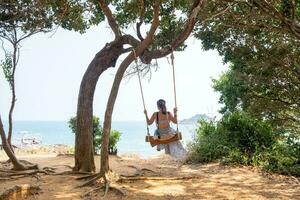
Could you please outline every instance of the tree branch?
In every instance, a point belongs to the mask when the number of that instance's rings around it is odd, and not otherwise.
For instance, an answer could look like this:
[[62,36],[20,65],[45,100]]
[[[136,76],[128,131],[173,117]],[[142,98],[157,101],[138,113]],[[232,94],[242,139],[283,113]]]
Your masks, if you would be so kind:
[[139,22],[136,23],[137,35],[140,40],[143,41],[144,39],[141,33],[140,28],[143,23],[144,19],[145,11],[144,0],[140,0],[141,6],[140,6],[141,8],[140,13]]
[[136,25],[137,35],[140,40],[141,41],[145,40],[144,39],[141,33],[140,28],[143,22],[144,21],[140,21],[136,23]]
[[103,12],[106,17],[111,28],[114,33],[116,38],[118,38],[122,35],[118,25],[110,9],[107,5],[104,0],[99,0],[99,4]]
[[162,50],[157,50],[150,52],[149,51],[149,56],[148,56],[150,60],[147,61],[146,64],[149,64],[153,58],[154,59],[161,58],[166,56],[179,47],[190,35],[195,25],[197,17],[200,11],[204,4],[205,4],[206,0],[198,0],[198,1],[195,5],[186,23],[185,24],[184,28],[179,35],[172,43],[170,46],[170,48],[160,49]]

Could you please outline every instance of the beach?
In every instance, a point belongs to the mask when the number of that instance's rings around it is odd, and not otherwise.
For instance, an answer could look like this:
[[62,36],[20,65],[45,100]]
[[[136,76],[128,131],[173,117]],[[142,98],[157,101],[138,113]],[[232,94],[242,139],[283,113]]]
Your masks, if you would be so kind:
[[[51,175],[39,174],[35,176],[18,177],[10,180],[2,180],[0,183],[0,193],[17,185],[23,185],[25,184],[38,186],[40,189],[36,194],[28,196],[29,200],[37,199],[45,200],[54,199],[91,199],[103,199],[117,200],[121,199],[136,200],[160,200],[173,199],[177,200],[216,199],[300,199],[300,189],[299,180],[285,176],[264,173],[257,169],[249,167],[225,166],[218,163],[202,164],[186,164],[167,155],[158,155],[147,159],[143,159],[137,156],[110,156],[110,166],[116,180],[112,180],[112,186],[119,189],[125,194],[121,194],[114,190],[110,190],[104,199],[102,189],[87,195],[91,188],[89,187],[77,188],[86,181],[82,180],[76,180],[80,175]],[[19,159],[26,160],[38,164],[40,168],[47,167],[54,169],[56,173],[70,171],[74,163],[73,155],[69,153],[69,149],[45,149],[34,152],[17,152]],[[1,169],[8,167],[5,163],[6,159],[1,150]],[[100,157],[95,155],[95,161],[97,172],[99,169]],[[136,178],[139,177],[139,180],[132,180],[129,178]],[[119,182],[120,177],[126,177]]]

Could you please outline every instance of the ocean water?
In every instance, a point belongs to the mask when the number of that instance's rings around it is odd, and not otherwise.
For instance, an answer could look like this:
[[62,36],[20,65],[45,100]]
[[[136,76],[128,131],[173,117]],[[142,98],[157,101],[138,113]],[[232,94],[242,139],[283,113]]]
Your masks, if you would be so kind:
[[[75,138],[74,134],[71,132],[66,121],[15,121],[13,129],[13,144],[22,147],[21,138],[27,138],[34,137],[38,140],[41,141],[41,145],[58,145],[56,144],[67,145],[72,147],[74,146]],[[146,158],[163,153],[158,151],[154,148],[152,148],[149,144],[145,142],[146,130],[146,126],[145,122],[137,121],[125,121],[123,122],[114,122],[112,125],[112,129],[120,131],[122,133],[121,138],[117,146],[119,155],[130,154],[138,155],[143,158]],[[180,124],[179,128],[182,133],[183,138],[182,142],[185,147],[193,138],[195,133],[196,125],[190,124]],[[152,135],[155,129],[155,125],[150,127],[150,132]],[[7,129],[7,123],[5,123],[3,128]]]

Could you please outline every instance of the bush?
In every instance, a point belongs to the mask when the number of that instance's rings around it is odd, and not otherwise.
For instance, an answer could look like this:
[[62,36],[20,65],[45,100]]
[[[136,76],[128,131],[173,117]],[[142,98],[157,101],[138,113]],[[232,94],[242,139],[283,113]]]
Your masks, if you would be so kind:
[[265,122],[259,121],[253,118],[247,114],[243,112],[237,112],[224,116],[220,123],[218,125],[218,130],[219,134],[222,134],[229,145],[230,148],[236,151],[240,151],[240,153],[248,157],[248,162],[251,162],[252,158],[254,154],[257,150],[262,150],[270,147],[276,142],[274,135],[270,126]]
[[[102,138],[103,130],[101,124],[100,126],[100,121],[98,117],[93,116],[93,141],[94,153],[97,154],[101,149]],[[117,144],[120,139],[121,135],[121,133],[115,130],[112,130],[110,134],[109,141],[109,154],[117,154]],[[73,117],[68,121],[69,127],[74,135],[76,132],[76,117]]]
[[214,122],[200,121],[196,137],[193,142],[189,147],[189,152],[188,161],[193,162],[204,162],[219,161],[225,164],[237,164],[257,166],[265,170],[280,173],[300,176],[300,143],[299,138],[292,138],[290,134],[286,134],[286,137],[277,137],[279,134],[274,133],[268,123],[263,121],[259,121],[253,118],[246,113],[242,112],[236,112],[225,116],[218,122]]
[[261,152],[257,152],[257,153],[254,157],[253,164],[256,166],[260,167],[265,170],[279,173],[287,175],[291,175],[300,176],[300,144],[292,144],[287,142],[287,140],[285,140],[277,143],[270,148],[266,150]]
[[218,134],[217,127],[213,122],[207,122],[203,120],[198,122],[199,123],[199,127],[197,131],[197,135],[194,142],[190,144],[189,151],[188,161],[195,162],[210,162],[218,159],[228,154],[229,149],[226,144],[226,141],[224,140],[222,135]]
[[210,162],[221,158],[226,163],[230,162],[234,163],[245,164],[251,162],[253,155],[257,149],[264,149],[270,147],[274,143],[275,139],[272,134],[271,128],[263,122],[260,122],[252,118],[245,113],[241,112],[237,112],[223,117],[221,121],[217,123],[202,121],[199,122],[199,126],[195,140],[190,146],[190,153],[189,160],[200,162]]

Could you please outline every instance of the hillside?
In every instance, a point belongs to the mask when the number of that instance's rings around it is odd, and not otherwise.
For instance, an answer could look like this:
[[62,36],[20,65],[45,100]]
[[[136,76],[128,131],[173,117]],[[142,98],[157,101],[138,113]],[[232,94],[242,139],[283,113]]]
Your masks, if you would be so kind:
[[202,120],[206,120],[208,121],[213,119],[209,116],[205,114],[197,114],[195,115],[190,118],[181,120],[180,123],[183,124],[196,124],[199,120],[204,119]]

